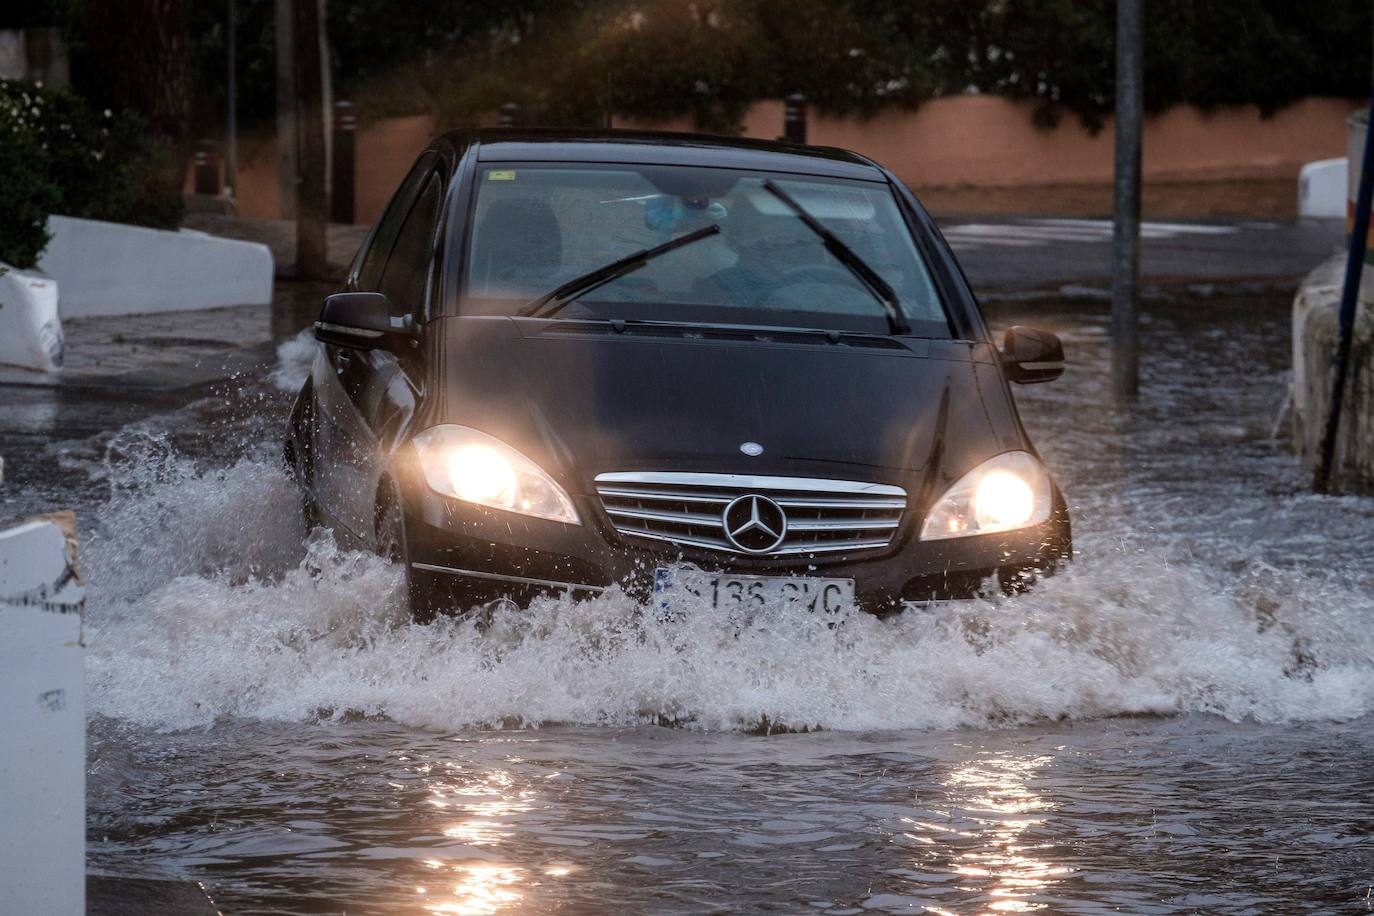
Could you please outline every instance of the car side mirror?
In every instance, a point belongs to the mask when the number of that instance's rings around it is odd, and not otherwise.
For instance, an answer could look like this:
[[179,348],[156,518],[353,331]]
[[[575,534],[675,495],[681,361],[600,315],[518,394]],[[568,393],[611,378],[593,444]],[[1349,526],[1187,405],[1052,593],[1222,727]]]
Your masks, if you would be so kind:
[[1014,326],[1006,330],[1001,355],[1001,361],[1008,379],[1019,384],[1047,382],[1058,378],[1064,372],[1064,355],[1062,343],[1056,335],[1050,332],[1021,326]]
[[314,323],[314,333],[317,340],[341,347],[366,350],[377,349],[399,352],[408,348],[412,339],[408,319],[392,318],[392,306],[387,296],[376,292],[345,292],[331,295],[326,298],[318,320]]

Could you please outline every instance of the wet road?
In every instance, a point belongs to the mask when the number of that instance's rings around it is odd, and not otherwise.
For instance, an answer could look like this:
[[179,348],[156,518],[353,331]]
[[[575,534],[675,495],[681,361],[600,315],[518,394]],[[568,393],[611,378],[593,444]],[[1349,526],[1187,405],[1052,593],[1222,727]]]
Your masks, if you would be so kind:
[[1060,383],[1019,391],[1026,421],[1075,510],[1078,562],[1033,593],[875,620],[854,614],[833,630],[815,621],[767,614],[736,637],[705,620],[656,623],[615,595],[578,604],[546,600],[479,637],[461,622],[414,628],[397,611],[395,569],[302,532],[274,442],[289,397],[264,380],[226,386],[187,406],[152,403],[47,442],[20,433],[24,407],[0,404],[0,453],[13,454],[4,512],[43,502],[72,483],[86,528],[83,564],[93,586],[89,613],[90,859],[99,871],[202,879],[226,913],[736,911],[837,912],[1369,912],[1374,874],[1374,500],[1308,496],[1304,473],[1272,434],[1287,369],[1288,315],[1283,301],[1152,304],[1145,323],[1144,398],[1135,410],[1116,410],[1108,399],[1104,314],[1042,308],[1032,320],[1062,333],[1073,368]]
[[[1295,286],[1298,279],[1344,244],[1344,220],[1261,221],[1233,220],[1145,221],[1141,227],[1141,269],[1143,282],[1213,284],[1220,280]],[[1005,217],[1001,218],[941,218],[938,223],[973,283],[983,293],[1017,294],[1027,289],[1055,289],[1064,284],[1110,290],[1112,221],[1104,219]]]

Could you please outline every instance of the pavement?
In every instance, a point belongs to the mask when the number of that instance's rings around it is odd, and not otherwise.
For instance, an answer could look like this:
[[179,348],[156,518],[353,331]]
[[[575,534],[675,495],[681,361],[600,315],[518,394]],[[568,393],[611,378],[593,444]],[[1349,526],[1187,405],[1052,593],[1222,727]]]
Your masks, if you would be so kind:
[[271,306],[232,306],[228,307],[144,315],[90,317],[63,321],[64,364],[60,372],[41,372],[0,365],[0,385],[35,386],[156,388],[181,387],[225,377],[241,364],[245,349],[255,348],[270,340]]
[[[234,217],[218,213],[195,212],[186,214],[183,220],[184,227],[228,238],[256,242],[267,245],[272,253],[278,277],[289,277],[295,260],[295,225],[294,221]],[[341,277],[370,230],[370,225],[330,224],[327,228],[327,261]]]

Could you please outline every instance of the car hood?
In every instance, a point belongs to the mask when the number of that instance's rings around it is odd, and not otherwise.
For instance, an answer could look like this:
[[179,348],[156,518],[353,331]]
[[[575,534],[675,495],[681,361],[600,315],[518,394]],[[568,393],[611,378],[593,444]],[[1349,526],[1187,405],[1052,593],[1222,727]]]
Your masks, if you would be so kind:
[[[912,483],[914,477],[951,480],[994,453],[1028,446],[989,345],[968,342],[846,337],[836,342],[820,333],[714,331],[670,326],[615,328],[606,323],[471,317],[442,319],[431,326],[438,347],[431,421],[471,426],[500,437],[584,493],[597,473],[631,470],[715,472],[819,476]],[[751,458],[740,451],[746,441],[762,445],[762,454]]]

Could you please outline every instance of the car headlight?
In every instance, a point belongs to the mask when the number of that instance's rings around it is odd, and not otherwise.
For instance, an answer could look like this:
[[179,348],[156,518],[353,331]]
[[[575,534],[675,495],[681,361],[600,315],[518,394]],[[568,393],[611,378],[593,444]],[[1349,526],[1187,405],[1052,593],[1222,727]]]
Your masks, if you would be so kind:
[[531,460],[496,438],[475,429],[454,425],[440,425],[424,431],[413,439],[427,483],[436,493],[480,505],[571,524],[581,524],[569,495],[550,476]]
[[1050,517],[1052,506],[1052,485],[1048,472],[1035,457],[1024,451],[1011,451],[989,459],[962,477],[938,499],[927,514],[920,536],[922,540],[933,540],[1007,531],[1043,523]]

